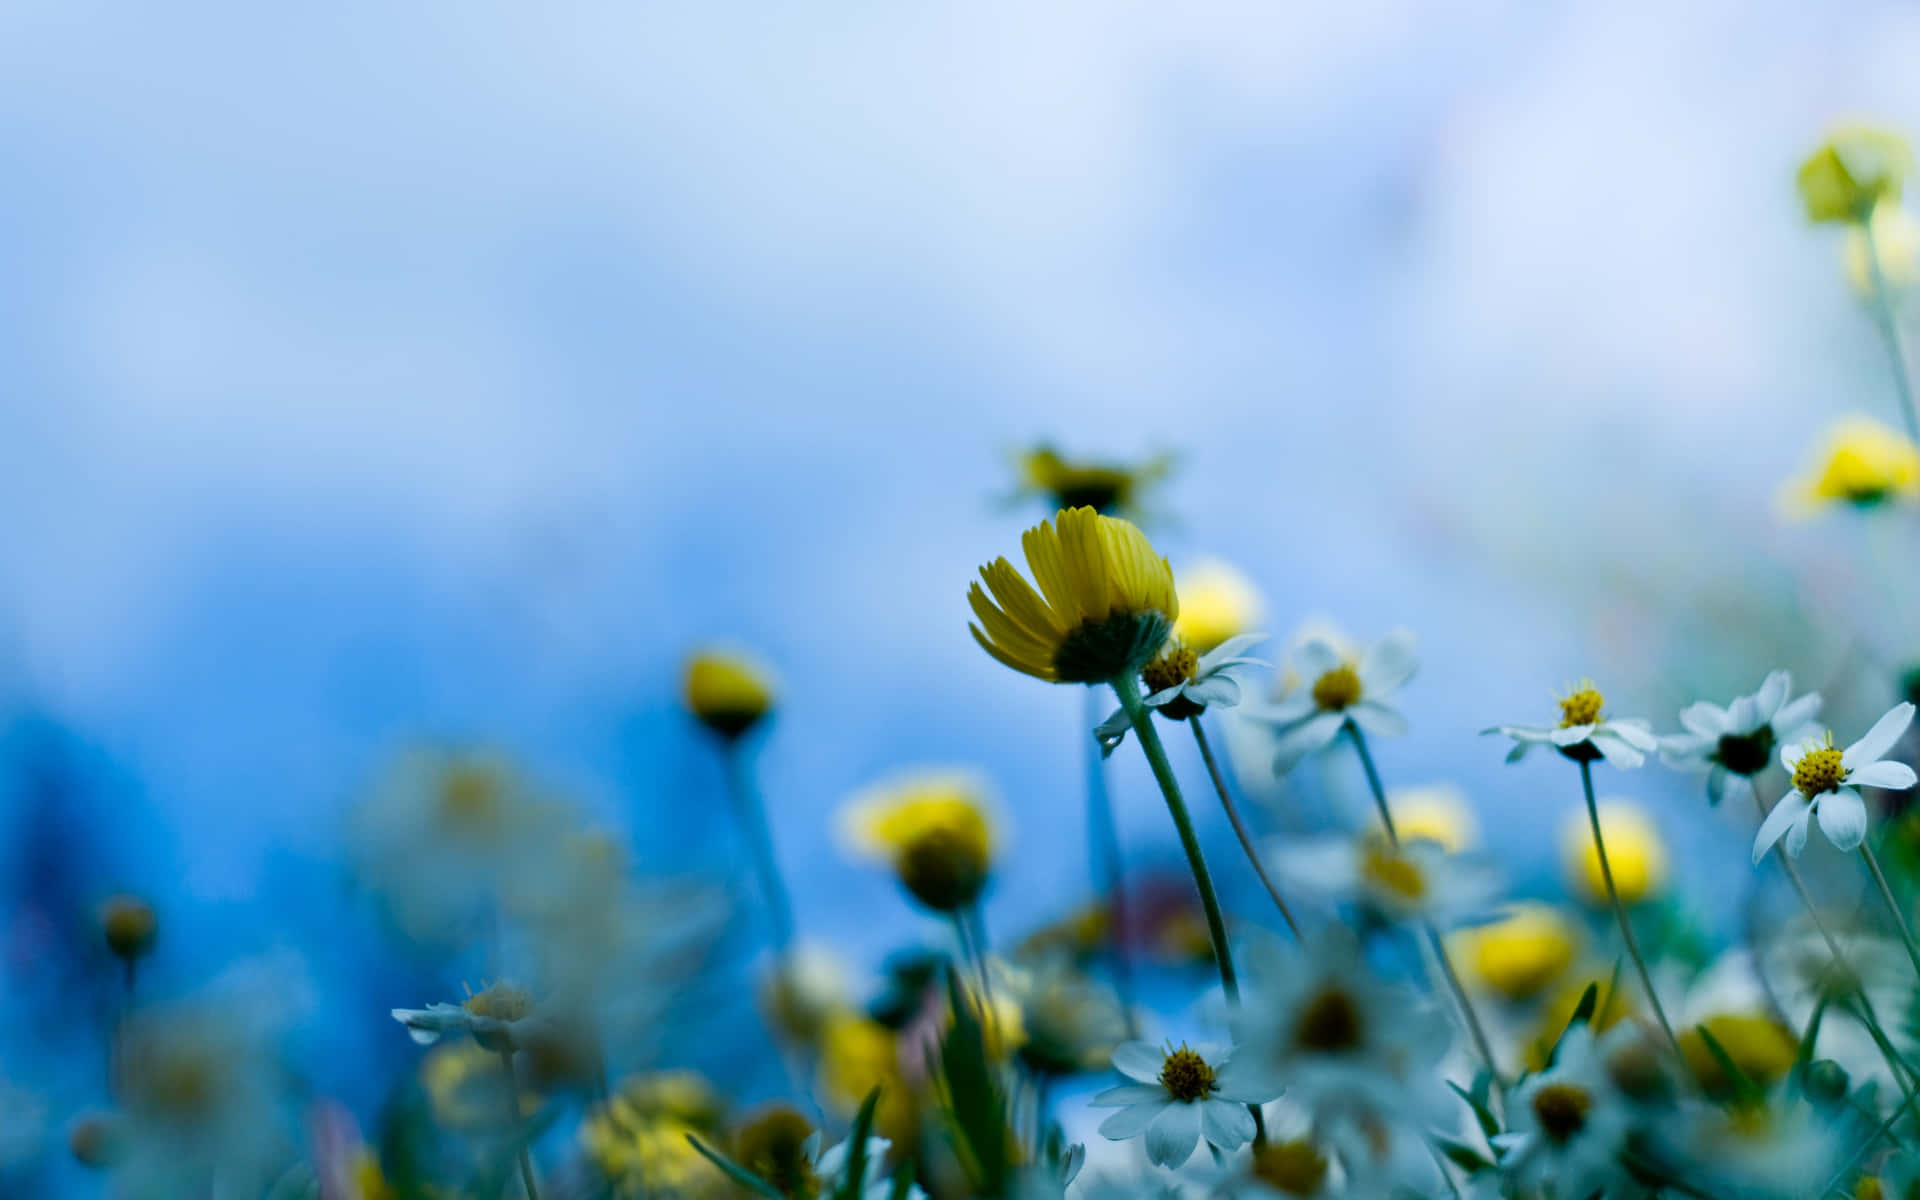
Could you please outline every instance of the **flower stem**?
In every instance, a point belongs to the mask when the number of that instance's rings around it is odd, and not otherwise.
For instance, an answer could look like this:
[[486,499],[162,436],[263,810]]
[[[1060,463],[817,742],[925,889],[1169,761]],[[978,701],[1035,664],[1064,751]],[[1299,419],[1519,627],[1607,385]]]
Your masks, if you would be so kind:
[[1920,976],[1920,946],[1916,946],[1914,935],[1893,893],[1869,842],[1863,841],[1859,847],[1862,858],[1873,878],[1882,899],[1896,926],[1907,954],[1916,971]]
[[1684,1062],[1685,1056],[1659,999],[1624,905],[1617,890],[1603,838],[1591,776],[1591,761],[1582,759],[1579,763],[1592,836],[1604,883],[1629,954],[1640,978],[1652,1009],[1677,1058]]
[[1908,433],[1916,442],[1920,442],[1920,410],[1916,410],[1911,378],[1904,345],[1893,308],[1891,293],[1880,262],[1879,249],[1870,215],[1857,222],[1864,238],[1872,295],[1872,307],[1876,322],[1886,347]]
[[755,780],[750,757],[742,739],[731,739],[725,747],[729,784],[737,819],[754,858],[764,902],[768,907],[776,953],[783,958],[793,941],[794,925],[789,898],[780,872],[764,808]]
[[1223,774],[1218,765],[1204,730],[1201,715],[1194,715],[1188,719],[1199,750],[1230,823],[1253,870],[1279,911],[1297,941],[1301,936],[1300,927],[1277,887],[1271,880],[1260,859],[1251,837],[1236,808]]
[[[1443,938],[1431,921],[1423,922],[1424,930],[1444,980],[1461,1014],[1463,1022],[1495,1085],[1504,1093],[1505,1085],[1488,1035],[1452,963]],[[1369,751],[1364,734],[1354,722],[1347,720],[1344,727],[1361,761],[1386,834],[1391,844],[1397,849],[1400,845],[1382,782]]]
[[[1107,906],[1108,935],[1106,939],[1114,988],[1120,1002],[1129,1039],[1138,1037],[1132,966],[1127,943],[1130,927],[1121,848],[1110,797],[1104,776],[1104,756],[1095,738],[1082,737],[1086,758],[1087,818],[1096,893],[1104,895]],[[1089,730],[1101,722],[1099,689],[1085,688],[1085,724]]]
[[[518,1138],[521,1124],[521,1102],[512,1048],[502,1047],[499,1052],[505,1074],[509,1107],[510,1129]],[[519,1149],[518,1161],[523,1184],[529,1200],[539,1200],[539,1195],[528,1147],[523,1143]]]

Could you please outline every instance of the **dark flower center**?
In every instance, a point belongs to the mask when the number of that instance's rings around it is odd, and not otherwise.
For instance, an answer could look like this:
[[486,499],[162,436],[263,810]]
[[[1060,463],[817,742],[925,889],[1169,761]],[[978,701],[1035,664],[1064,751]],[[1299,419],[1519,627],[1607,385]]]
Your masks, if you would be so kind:
[[1742,776],[1752,776],[1763,770],[1769,763],[1776,745],[1776,734],[1770,723],[1748,734],[1725,734],[1720,737],[1713,759],[1726,770]]
[[1541,1089],[1532,1099],[1532,1108],[1546,1136],[1557,1144],[1564,1144],[1585,1128],[1589,1111],[1592,1106],[1592,1098],[1584,1089],[1568,1084],[1552,1084]]
[[1323,1053],[1335,1053],[1355,1050],[1363,1044],[1363,1022],[1358,1006],[1346,992],[1335,987],[1330,987],[1321,991],[1303,1010],[1296,1025],[1295,1042],[1300,1048]]

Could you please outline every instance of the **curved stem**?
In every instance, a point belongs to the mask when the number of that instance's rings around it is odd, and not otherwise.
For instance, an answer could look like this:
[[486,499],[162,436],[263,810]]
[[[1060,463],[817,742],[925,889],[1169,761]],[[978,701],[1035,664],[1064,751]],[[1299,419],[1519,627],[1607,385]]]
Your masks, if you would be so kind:
[[1257,877],[1278,909],[1289,929],[1297,940],[1301,937],[1300,927],[1277,887],[1271,880],[1260,859],[1249,832],[1243,822],[1231,797],[1228,786],[1213,753],[1203,728],[1201,715],[1195,715],[1188,719],[1201,755],[1231,825]]
[[[1130,929],[1122,853],[1112,806],[1104,775],[1104,756],[1096,739],[1089,734],[1082,738],[1086,755],[1087,814],[1095,891],[1106,896],[1108,928],[1107,946],[1114,987],[1120,1001],[1129,1038],[1138,1037],[1132,966],[1127,944]],[[1091,687],[1085,689],[1085,734],[1102,720],[1099,689]]]
[[1604,842],[1591,775],[1592,761],[1583,759],[1579,763],[1592,836],[1604,883],[1626,945],[1658,1022],[1677,1057],[1684,1062],[1685,1056],[1659,999],[1624,905],[1617,890]]
[[[521,1137],[521,1102],[512,1049],[503,1047],[499,1051],[505,1074],[510,1112],[510,1129],[515,1137]],[[525,1191],[529,1200],[539,1200],[539,1194],[528,1148],[524,1143],[519,1150],[519,1166]]]
[[754,858],[763,898],[768,907],[776,951],[783,957],[793,941],[794,925],[789,898],[779,868],[769,827],[753,774],[749,754],[740,738],[727,742],[724,752],[727,763],[728,780],[737,818]]
[[1880,262],[1879,245],[1872,228],[1871,214],[1857,222],[1864,238],[1872,294],[1871,303],[1877,325],[1887,350],[1899,400],[1909,436],[1920,443],[1920,411],[1916,410],[1911,378],[1904,345],[1894,313],[1891,294]]
[[[1429,920],[1422,925],[1443,978],[1461,1015],[1464,1024],[1495,1085],[1504,1093],[1505,1085],[1487,1033],[1460,979],[1438,930]],[[1384,829],[1391,844],[1398,850],[1400,843],[1382,782],[1371,756],[1363,733],[1350,718],[1343,725],[1362,763]]]
[[1872,876],[1887,910],[1893,919],[1907,954],[1916,971],[1920,976],[1920,946],[1916,946],[1913,933],[1892,891],[1869,842],[1863,841],[1860,846],[1860,853]]

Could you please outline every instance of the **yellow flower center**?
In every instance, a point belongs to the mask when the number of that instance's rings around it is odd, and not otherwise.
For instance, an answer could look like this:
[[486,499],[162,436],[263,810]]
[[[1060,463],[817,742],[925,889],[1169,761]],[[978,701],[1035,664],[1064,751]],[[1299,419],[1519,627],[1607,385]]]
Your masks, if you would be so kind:
[[769,1182],[784,1196],[805,1199],[818,1195],[820,1185],[806,1151],[806,1142],[814,1131],[811,1122],[797,1110],[784,1105],[774,1105],[752,1120],[740,1131],[736,1145],[738,1158],[742,1165]]
[[1328,1166],[1327,1159],[1309,1142],[1302,1138],[1260,1146],[1254,1151],[1253,1170],[1255,1177],[1286,1195],[1303,1197],[1315,1195],[1325,1182]]
[[1204,1099],[1217,1088],[1216,1072],[1200,1055],[1183,1044],[1178,1048],[1167,1053],[1159,1079],[1161,1084],[1174,1099],[1185,1102],[1191,1102]]
[[1192,679],[1197,668],[1198,656],[1184,644],[1173,642],[1163,649],[1159,655],[1147,664],[1143,671],[1143,678],[1149,694],[1159,692]]
[[1359,701],[1362,695],[1362,685],[1357,673],[1352,666],[1344,664],[1323,674],[1313,685],[1312,696],[1317,706],[1324,711],[1334,712],[1343,711]]
[[1544,1087],[1533,1097],[1532,1108],[1544,1134],[1555,1143],[1564,1144],[1584,1129],[1593,1101],[1588,1092],[1572,1084],[1556,1083]]
[[471,764],[454,764],[448,768],[440,783],[439,815],[444,826],[452,830],[481,836],[494,832],[502,821],[502,782],[497,772],[487,767]]
[[1416,902],[1424,898],[1428,889],[1427,881],[1418,865],[1391,846],[1376,844],[1368,847],[1362,858],[1361,871],[1366,880],[1403,901]]
[[1826,792],[1836,791],[1849,775],[1843,764],[1843,752],[1829,745],[1807,751],[1794,769],[1793,782],[1795,789],[1810,799]]
[[532,999],[528,993],[509,984],[495,983],[477,994],[470,995],[463,1003],[463,1007],[472,1015],[503,1021],[517,1021],[526,1017],[532,1010]]
[[1318,993],[1303,1009],[1294,1029],[1294,1041],[1299,1048],[1318,1053],[1338,1053],[1358,1049],[1363,1041],[1363,1020],[1357,1004],[1348,993],[1336,987],[1327,987]]
[[1597,723],[1600,719],[1604,703],[1603,695],[1589,683],[1559,701],[1562,715],[1561,728],[1570,728]]

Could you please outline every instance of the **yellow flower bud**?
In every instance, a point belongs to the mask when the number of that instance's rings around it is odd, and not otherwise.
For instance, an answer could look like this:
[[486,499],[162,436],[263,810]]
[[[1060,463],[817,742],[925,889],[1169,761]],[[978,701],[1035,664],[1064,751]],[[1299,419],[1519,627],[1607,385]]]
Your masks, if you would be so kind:
[[[1623,800],[1599,804],[1600,825],[1615,886],[1621,901],[1629,906],[1650,899],[1664,887],[1668,873],[1668,851],[1658,830],[1639,807]],[[1563,834],[1563,862],[1571,890],[1582,901],[1599,908],[1610,905],[1599,856],[1586,815],[1582,811],[1569,819]]]
[[119,895],[108,900],[101,908],[101,923],[107,946],[119,958],[130,961],[140,958],[150,950],[157,936],[157,917],[152,907],[142,899],[128,895]]
[[1891,131],[1856,125],[1836,130],[1799,168],[1798,185],[1808,217],[1815,222],[1864,222],[1882,200],[1899,200],[1905,179],[1913,165],[1912,149],[1904,137]]
[[773,707],[775,689],[771,673],[755,660],[741,652],[710,649],[695,654],[687,664],[684,683],[686,705],[705,726],[727,739],[737,738],[758,724]]
[[1572,964],[1578,949],[1578,933],[1573,923],[1552,906],[1538,903],[1525,903],[1513,905],[1501,920],[1463,930],[1453,936],[1457,960],[1474,981],[1509,1000],[1520,1001],[1539,994],[1561,977]]

